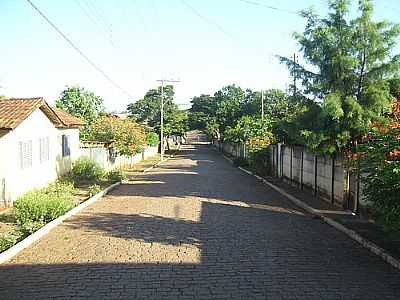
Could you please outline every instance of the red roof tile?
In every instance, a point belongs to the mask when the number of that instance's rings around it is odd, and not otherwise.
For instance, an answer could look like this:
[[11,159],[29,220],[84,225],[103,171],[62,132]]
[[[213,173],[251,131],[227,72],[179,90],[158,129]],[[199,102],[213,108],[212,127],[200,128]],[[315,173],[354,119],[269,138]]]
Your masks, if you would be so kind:
[[42,111],[56,127],[78,127],[83,125],[82,121],[61,110],[52,108],[46,103],[42,97],[35,98],[12,98],[4,100],[0,100],[0,129],[13,130],[28,117],[32,113],[37,109],[41,109]]

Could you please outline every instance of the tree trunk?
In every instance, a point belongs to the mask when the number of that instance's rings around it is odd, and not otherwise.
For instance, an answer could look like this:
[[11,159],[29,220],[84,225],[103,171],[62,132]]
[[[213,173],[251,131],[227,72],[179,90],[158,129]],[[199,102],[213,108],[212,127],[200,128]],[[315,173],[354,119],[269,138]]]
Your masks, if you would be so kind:
[[357,94],[357,101],[358,103],[361,96],[361,93],[363,81],[364,76],[365,72],[366,58],[366,51],[364,46],[362,60],[362,65],[359,80]]

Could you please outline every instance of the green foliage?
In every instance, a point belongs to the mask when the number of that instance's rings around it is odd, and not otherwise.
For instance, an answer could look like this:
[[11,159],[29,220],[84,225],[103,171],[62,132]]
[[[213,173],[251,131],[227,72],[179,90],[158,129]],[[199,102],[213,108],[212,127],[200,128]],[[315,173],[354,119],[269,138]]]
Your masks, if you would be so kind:
[[240,118],[232,128],[228,127],[225,131],[224,140],[234,143],[246,143],[252,140],[256,139],[260,139],[268,141],[268,144],[272,142],[273,136],[271,130],[272,129],[270,120],[258,118],[247,116],[245,116]]
[[158,134],[154,132],[149,132],[147,133],[146,134],[146,139],[145,137],[146,143],[147,145],[151,146],[155,146],[159,144],[160,142],[160,140]]
[[117,118],[104,116],[99,118],[93,123],[91,125],[88,130],[88,139],[108,143],[112,143],[112,147],[116,149],[119,154],[128,156],[133,155],[142,151],[145,143],[145,134],[144,129],[132,120],[124,120]]
[[[264,97],[264,116],[273,122],[276,122],[284,120],[288,120],[297,112],[301,109],[301,103],[298,98],[291,97],[281,90],[277,89],[271,89],[263,91]],[[250,90],[246,90],[246,113],[252,115],[261,116],[261,107],[262,99],[261,92],[258,91],[254,92]]]
[[399,99],[400,99],[400,78],[396,77],[394,78],[393,78],[388,81],[389,85],[390,93],[394,98]]
[[24,236],[21,232],[17,231],[14,232],[0,235],[0,253],[6,250],[14,245]]
[[101,191],[101,187],[97,184],[93,184],[88,187],[89,197],[91,197],[95,195]]
[[272,168],[270,160],[270,152],[268,148],[264,147],[265,148],[255,149],[249,153],[249,165],[250,167],[253,171],[261,176],[271,175],[272,169]]
[[233,127],[237,120],[245,114],[243,110],[245,101],[245,92],[239,87],[235,85],[230,85],[224,87],[218,91],[214,95],[214,100],[216,103],[216,107],[215,118],[218,125],[218,132],[223,135],[225,131],[228,127]]
[[[161,86],[156,89],[152,89],[147,92],[144,98],[128,105],[127,110],[130,114],[131,117],[139,122],[144,122],[155,129],[160,134],[161,116]],[[187,113],[179,110],[177,105],[173,102],[174,96],[173,85],[168,85],[164,87],[164,133],[166,137],[173,134],[178,135],[183,135],[187,129]]]
[[112,170],[108,172],[106,176],[109,181],[114,182],[121,182],[123,180],[127,179],[127,177],[125,173],[121,170]]
[[44,193],[54,195],[59,198],[69,198],[76,191],[72,182],[62,181],[63,180],[58,180],[54,182],[49,184],[46,188],[43,188]]
[[82,87],[76,86],[71,86],[62,91],[60,97],[56,101],[56,107],[60,108],[77,117],[85,121],[86,127],[82,129],[80,133],[82,138],[87,138],[87,130],[90,125],[104,112],[103,99],[92,92],[86,90]]
[[[215,117],[216,109],[216,103],[213,97],[209,95],[202,95],[195,97],[191,100],[192,105],[189,111],[189,121],[188,119],[190,129],[195,130],[195,129],[202,130],[206,130],[209,124],[213,122]],[[212,132],[208,132],[211,137],[214,132],[210,131]]]
[[[358,15],[353,19],[349,18],[349,0],[334,0],[329,3],[330,12],[326,18],[319,17],[311,10],[303,11],[302,15],[306,21],[306,26],[303,33],[295,33],[294,37],[300,45],[300,49],[309,69],[289,58],[281,57],[281,61],[287,65],[292,74],[296,76],[303,85],[298,90],[297,98],[302,93],[316,101],[308,109],[305,116],[299,116],[293,123],[297,126],[292,126],[290,134],[293,140],[298,139],[311,149],[330,154],[347,148],[369,131],[369,127],[372,122],[380,121],[388,111],[392,97],[390,94],[389,85],[386,79],[391,78],[400,67],[400,56],[392,54],[400,29],[399,25],[392,25],[386,22],[374,22],[373,17],[373,6],[370,0],[359,0]],[[316,120],[310,124],[310,118]]]
[[385,225],[386,229],[398,232],[400,232],[400,138],[400,128],[386,129],[374,130],[362,144],[357,148],[360,159],[354,162],[362,176],[364,185],[363,194],[368,204],[376,214],[377,218]]
[[[264,115],[265,123],[261,127],[261,92],[254,92],[248,88],[245,92],[240,87],[233,85],[223,87],[212,96],[206,95],[201,95],[192,99],[192,106],[189,112],[189,124],[190,128],[204,130],[208,135],[214,139],[229,140],[233,142],[246,141],[250,138],[260,138],[267,137],[272,138],[271,132],[282,141],[285,133],[282,128],[282,122],[289,122],[298,114],[304,111],[304,105],[301,98],[290,97],[282,91],[277,89],[273,89],[264,91]],[[245,133],[240,134],[240,130],[244,128]],[[266,131],[263,133],[255,133],[260,130]],[[247,139],[247,131],[251,132]]]
[[15,217],[22,233],[26,234],[29,233],[33,233],[47,223],[64,214],[73,207],[72,195],[67,195],[64,188],[52,188],[48,190],[44,189],[31,191],[18,198],[14,205]]
[[99,181],[105,174],[105,170],[96,162],[86,157],[81,157],[76,160],[73,165],[71,172],[72,177],[75,184],[87,183],[88,182],[90,183]]

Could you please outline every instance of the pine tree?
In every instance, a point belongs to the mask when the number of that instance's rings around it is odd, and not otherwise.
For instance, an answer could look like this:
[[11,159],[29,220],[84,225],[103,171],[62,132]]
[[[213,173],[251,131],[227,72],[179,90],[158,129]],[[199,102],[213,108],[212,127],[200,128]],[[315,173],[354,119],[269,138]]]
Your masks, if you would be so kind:
[[[392,54],[400,29],[399,25],[395,25],[384,21],[377,22],[373,21],[373,6],[371,0],[360,0],[358,6],[359,15],[353,19],[349,19],[350,2],[346,0],[332,0],[329,4],[330,13],[324,18],[319,17],[311,10],[304,11],[300,14],[306,19],[306,26],[304,32],[294,34],[307,65],[312,67],[302,66],[289,58],[281,57],[281,61],[287,65],[290,71],[295,73],[302,83],[301,93],[315,102],[306,113],[295,122],[294,140],[307,146],[313,150],[331,154],[350,146],[368,131],[372,122],[381,121],[385,114],[389,110],[392,98],[387,80],[396,74],[400,66],[400,56]],[[308,121],[313,118],[313,122]]]

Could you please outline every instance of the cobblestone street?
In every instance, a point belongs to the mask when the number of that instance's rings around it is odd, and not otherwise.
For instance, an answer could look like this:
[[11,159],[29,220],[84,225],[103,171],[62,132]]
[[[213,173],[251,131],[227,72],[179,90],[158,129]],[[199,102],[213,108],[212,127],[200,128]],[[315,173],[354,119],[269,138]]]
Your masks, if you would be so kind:
[[400,299],[400,272],[343,234],[291,204],[287,199],[250,176],[231,166],[221,155],[204,145],[184,146],[178,155],[150,172],[137,175],[127,184],[122,185],[77,215],[67,220],[43,238],[0,267],[0,299],[44,299],[48,298],[135,299]]

